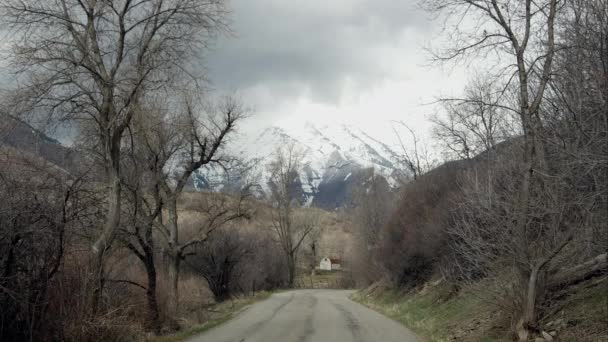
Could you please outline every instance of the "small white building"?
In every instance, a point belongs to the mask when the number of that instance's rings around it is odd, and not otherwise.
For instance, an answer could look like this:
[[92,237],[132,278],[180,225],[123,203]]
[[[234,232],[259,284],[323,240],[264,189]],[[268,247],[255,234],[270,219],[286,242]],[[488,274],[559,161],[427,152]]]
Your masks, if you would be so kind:
[[331,271],[332,267],[331,260],[329,257],[325,257],[321,259],[319,268],[321,269],[319,270],[324,270]]
[[328,271],[337,270],[341,269],[341,260],[337,258],[327,257],[325,257],[321,259],[319,267],[320,270],[324,270]]

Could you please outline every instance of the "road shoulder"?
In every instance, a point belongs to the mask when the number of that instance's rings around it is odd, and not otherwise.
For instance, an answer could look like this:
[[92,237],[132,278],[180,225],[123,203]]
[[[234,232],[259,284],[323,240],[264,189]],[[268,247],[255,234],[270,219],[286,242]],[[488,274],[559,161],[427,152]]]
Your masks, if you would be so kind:
[[237,316],[246,310],[254,304],[258,302],[269,298],[273,293],[264,291],[251,296],[244,297],[231,300],[218,304],[209,309],[209,319],[202,323],[196,324],[185,322],[186,327],[174,333],[158,336],[152,336],[145,340],[148,342],[179,342],[188,340],[213,328],[223,324]]

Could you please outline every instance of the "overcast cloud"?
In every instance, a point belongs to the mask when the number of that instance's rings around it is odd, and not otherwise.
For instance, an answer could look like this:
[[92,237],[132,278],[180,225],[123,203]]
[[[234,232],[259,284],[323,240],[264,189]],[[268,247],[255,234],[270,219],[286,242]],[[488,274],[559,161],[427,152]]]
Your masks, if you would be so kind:
[[231,0],[234,36],[220,38],[206,57],[205,62],[213,88],[219,93],[237,92],[248,106],[254,108],[254,116],[246,122],[242,130],[250,135],[270,125],[297,127],[307,121],[323,124],[344,122],[356,125],[379,138],[388,139],[391,133],[390,120],[403,120],[420,132],[426,132],[430,129],[426,116],[436,110],[431,106],[425,105],[441,94],[458,92],[462,88],[466,78],[460,69],[449,72],[436,66],[428,67],[428,55],[422,48],[439,35],[439,23],[429,20],[429,15],[418,9],[415,0]]
[[270,124],[297,125],[304,121],[344,121],[365,126],[371,131],[383,132],[382,124],[392,120],[401,119],[424,128],[424,113],[432,109],[421,105],[432,100],[434,96],[462,87],[464,77],[457,71],[450,74],[426,67],[428,56],[422,48],[437,33],[436,24],[428,20],[428,15],[416,8],[416,0],[319,0],[297,1],[275,0],[232,0],[235,37],[221,38],[206,61],[214,87],[220,91],[238,91],[249,105],[255,108],[255,119],[250,120],[247,128],[256,129]]
[[313,100],[335,102],[340,97],[341,89],[348,80],[369,87],[383,78],[397,77],[390,62],[391,50],[398,46],[405,30],[426,32],[428,24],[410,2],[389,0],[336,0],[332,1],[314,0],[297,2],[281,0],[233,0],[235,38],[222,40],[210,60],[212,79],[220,86],[252,87],[263,84],[278,92],[277,96],[294,95],[293,92],[307,91]]

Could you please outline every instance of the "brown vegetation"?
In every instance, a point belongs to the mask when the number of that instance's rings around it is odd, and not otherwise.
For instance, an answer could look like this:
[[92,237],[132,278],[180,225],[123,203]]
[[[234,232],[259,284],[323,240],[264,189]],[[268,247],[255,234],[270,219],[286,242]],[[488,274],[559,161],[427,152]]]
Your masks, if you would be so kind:
[[519,5],[494,1],[437,1],[428,1],[429,10],[446,13],[460,23],[474,12],[480,16],[479,26],[456,26],[450,34],[455,45],[436,54],[438,60],[451,60],[491,51],[513,59],[513,64],[498,75],[488,72],[483,82],[476,80],[461,99],[442,99],[447,113],[436,118],[435,136],[448,148],[451,155],[465,160],[449,162],[417,178],[403,187],[401,201],[390,220],[373,224],[369,229],[377,230],[382,227],[374,259],[395,287],[410,287],[424,284],[433,274],[441,274],[452,286],[454,295],[461,289],[481,281],[486,285],[478,295],[487,303],[494,305],[509,324],[514,338],[523,341],[542,334],[542,320],[562,308],[556,303],[578,291],[580,285],[603,286],[608,269],[605,256],[608,240],[605,229],[608,187],[606,94],[608,90],[606,46],[601,37],[608,36],[607,16],[608,4],[604,1],[574,1],[566,4],[550,0],[540,2],[526,1]]

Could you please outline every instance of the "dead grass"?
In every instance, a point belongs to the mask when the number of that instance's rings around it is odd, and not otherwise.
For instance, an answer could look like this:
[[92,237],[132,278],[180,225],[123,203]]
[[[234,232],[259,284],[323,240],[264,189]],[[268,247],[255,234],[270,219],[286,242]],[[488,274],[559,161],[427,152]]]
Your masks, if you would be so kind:
[[[353,234],[349,218],[342,213],[328,211],[316,208],[296,208],[295,211],[305,211],[313,214],[319,217],[319,224],[323,229],[318,244],[318,249],[317,251],[319,256],[336,256],[345,259],[345,256],[349,254],[354,242]],[[184,192],[180,197],[178,204],[180,210],[179,215],[180,235],[185,238],[190,237],[197,229],[201,221],[205,219],[203,214],[199,212],[197,208],[204,204],[206,199],[211,194],[203,192]],[[254,200],[249,200],[248,204],[253,210],[255,219],[248,221],[242,221],[238,222],[238,228],[247,231],[270,231],[271,223],[271,211],[267,204]]]
[[322,289],[327,288],[339,289],[348,287],[352,282],[348,281],[348,274],[342,271],[332,271],[316,270],[314,276],[310,274],[310,270],[301,270],[295,280],[295,287],[300,288]]
[[198,334],[200,334],[229,320],[245,309],[250,305],[258,301],[268,298],[272,294],[269,292],[259,292],[252,296],[245,296],[233,299],[222,303],[198,309],[205,312],[205,320],[197,323],[193,322],[183,322],[189,325],[178,332],[162,336],[149,337],[146,341],[153,342],[174,342],[183,341]]
[[[144,289],[123,281],[133,282],[145,287],[147,283],[145,269],[139,260],[124,249],[117,248],[107,257],[105,266],[108,278],[113,280],[106,283],[104,291],[103,308],[99,316],[92,321],[88,321],[82,317],[89,317],[86,284],[89,255],[88,240],[76,241],[66,250],[66,257],[58,286],[52,289],[54,298],[51,304],[56,312],[62,312],[57,317],[57,324],[64,332],[63,339],[69,341],[93,340],[102,341],[179,341],[202,332],[226,321],[248,305],[269,296],[267,292],[258,293],[252,296],[238,298],[221,304],[216,304],[205,280],[194,274],[190,274],[185,270],[180,274],[179,291],[180,313],[174,317],[168,317],[167,312],[169,287],[166,269],[161,252],[157,257],[157,299],[160,310],[161,330],[165,336],[151,338],[145,330],[148,309]],[[194,232],[204,217],[194,209],[205,193],[186,193],[180,203],[180,234],[185,238]],[[339,251],[336,247],[347,232],[345,222],[333,213],[319,211],[323,221],[329,227],[324,244],[327,251],[322,253],[329,255]],[[243,223],[238,229],[255,230],[265,229],[263,205],[258,205],[261,219]],[[316,283],[335,283],[336,273],[317,275]]]
[[[49,291],[49,323],[56,326],[62,341],[135,341],[142,340],[145,336],[142,319],[145,315],[146,309],[142,290],[127,284],[113,283],[107,283],[100,307],[100,313],[92,318],[86,289],[88,276],[87,263],[89,252],[84,246],[80,248],[76,245],[67,250],[61,272],[55,278]],[[108,258],[108,264],[113,276],[118,277],[125,274],[120,272],[126,265],[127,261],[123,260],[119,262],[120,256],[113,255]]]
[[608,342],[608,279],[604,278],[602,282],[590,286],[590,284],[583,284],[582,288],[567,298],[556,304],[564,307],[551,316],[544,318],[541,323],[544,329],[548,331],[555,330],[561,326],[558,336],[561,341],[592,342]]
[[[195,275],[184,272],[180,277],[179,290],[179,299],[180,311],[179,316],[175,318],[177,324],[182,328],[204,323],[210,319],[210,315],[207,309],[213,307],[215,303],[213,295],[204,279]],[[163,300],[166,301],[165,296],[163,296]],[[168,289],[163,293],[168,293]]]

